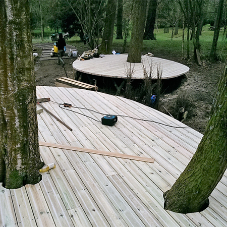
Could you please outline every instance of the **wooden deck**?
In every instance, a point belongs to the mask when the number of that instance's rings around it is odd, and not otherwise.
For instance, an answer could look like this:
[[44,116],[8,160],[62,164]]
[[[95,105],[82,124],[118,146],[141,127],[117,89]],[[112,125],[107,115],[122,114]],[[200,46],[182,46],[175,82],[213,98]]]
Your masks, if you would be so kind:
[[[130,65],[127,61],[127,54],[118,54],[116,55],[106,55],[102,58],[95,58],[88,60],[83,61],[79,60],[74,61],[73,68],[77,71],[88,74],[105,77],[120,78],[127,78],[127,73],[130,69]],[[144,69],[150,75],[150,71],[153,79],[157,79],[157,69],[162,73],[162,79],[168,79],[178,77],[188,72],[189,71],[189,67],[179,63],[172,61],[155,57],[146,56],[142,56],[142,63],[131,64],[131,69],[133,72],[132,79],[144,79]]]
[[[46,87],[37,87],[37,98],[49,97],[51,101],[42,104],[73,129],[72,132],[45,111],[38,115],[39,133],[39,141],[94,150],[124,154],[149,158],[154,158],[154,162],[145,162],[119,158],[65,149],[40,146],[41,156],[45,163],[56,163],[56,168],[42,174],[43,180],[35,185],[27,185],[19,189],[9,190],[0,186],[0,226],[42,226],[46,227],[91,226],[131,226],[168,226],[202,226],[206,227],[213,226],[218,227],[227,225],[227,172],[222,178],[210,197],[210,205],[204,212],[188,214],[177,214],[163,209],[163,192],[170,189],[193,155],[202,137],[201,134],[172,118],[151,108],[130,100],[97,92],[74,88]],[[114,126],[106,126],[101,124],[100,119],[105,114],[113,114],[118,115],[118,121]],[[58,105],[64,103],[71,103],[73,107],[66,109]],[[120,115],[130,116],[134,118],[119,116]],[[139,119],[150,120],[150,121],[137,120]]]

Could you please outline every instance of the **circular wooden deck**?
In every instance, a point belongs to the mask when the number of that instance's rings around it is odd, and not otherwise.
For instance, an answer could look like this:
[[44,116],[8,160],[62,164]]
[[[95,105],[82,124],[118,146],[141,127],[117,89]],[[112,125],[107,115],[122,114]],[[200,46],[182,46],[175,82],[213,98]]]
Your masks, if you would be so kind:
[[[105,77],[120,78],[127,78],[127,73],[130,72],[130,63],[127,62],[127,54],[119,54],[115,55],[106,55],[102,58],[95,58],[88,60],[80,61],[82,60],[77,60],[73,62],[73,68],[77,71],[88,74]],[[153,79],[157,79],[157,71],[162,72],[162,79],[168,79],[178,77],[188,72],[189,71],[189,67],[179,63],[172,61],[160,58],[147,56],[143,55],[142,58],[142,63],[132,63],[131,66],[132,75],[132,79],[144,79],[144,71],[146,71],[148,75],[151,73]]]

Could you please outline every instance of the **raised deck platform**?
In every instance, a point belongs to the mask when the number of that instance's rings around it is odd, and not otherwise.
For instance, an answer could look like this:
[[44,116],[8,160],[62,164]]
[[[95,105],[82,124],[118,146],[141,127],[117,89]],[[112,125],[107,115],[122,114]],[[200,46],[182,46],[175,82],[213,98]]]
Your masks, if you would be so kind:
[[114,55],[106,55],[102,58],[95,58],[88,60],[83,61],[79,60],[74,61],[73,67],[76,71],[88,74],[93,75],[104,77],[119,78],[127,78],[127,73],[130,69],[130,66],[133,72],[132,79],[144,79],[144,68],[149,75],[150,71],[153,79],[157,79],[157,69],[162,73],[162,79],[168,79],[178,77],[188,72],[189,71],[189,67],[179,63],[172,61],[160,58],[147,56],[146,55],[142,56],[142,63],[133,63],[130,65],[127,61],[127,54],[118,54]]
[[[7,226],[42,227],[87,227],[91,226],[132,227],[153,226],[162,227],[193,227],[197,226],[210,227],[227,227],[227,171],[209,197],[210,203],[208,208],[201,212],[186,214],[180,214],[164,210],[163,192],[169,190],[186,166],[195,152],[202,137],[200,133],[169,116],[136,102],[117,96],[113,96],[98,92],[74,88],[52,87],[43,86],[37,88],[37,98],[50,98],[49,102],[42,103],[45,107],[72,128],[72,132],[44,110],[37,116],[39,128],[39,141],[61,145],[49,147],[40,146],[40,152],[43,160],[46,164],[55,162],[56,168],[42,174],[42,181],[35,185],[27,185],[21,188],[9,190],[4,188],[0,185],[0,227]],[[102,151],[115,154],[135,156],[143,158],[153,158],[155,162],[139,161],[117,157],[111,157],[95,153],[87,153],[83,150]],[[113,127],[100,124],[101,117],[106,113],[119,115],[117,123]],[[72,108],[61,108],[62,103],[72,103]],[[73,147],[79,147],[77,151]]]

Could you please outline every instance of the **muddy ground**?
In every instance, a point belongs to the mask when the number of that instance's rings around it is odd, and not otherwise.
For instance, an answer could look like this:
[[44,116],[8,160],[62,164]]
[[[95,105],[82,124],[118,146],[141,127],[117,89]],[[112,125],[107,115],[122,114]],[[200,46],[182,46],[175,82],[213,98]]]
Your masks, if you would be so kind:
[[[160,57],[179,62],[186,65],[190,67],[190,70],[181,81],[181,85],[170,93],[163,93],[161,97],[160,107],[160,111],[173,116],[176,118],[178,117],[178,111],[180,107],[184,107],[184,108],[188,113],[184,123],[189,126],[202,133],[204,133],[210,114],[212,103],[217,90],[217,86],[220,75],[223,73],[224,67],[224,63],[219,62],[215,63],[211,63],[207,61],[204,61],[202,66],[197,65],[191,61],[187,61],[180,59],[182,57],[172,56],[168,53],[162,53],[154,56]],[[55,79],[66,75],[63,67],[57,64],[57,58],[50,60],[45,60],[37,59],[36,61],[35,68],[36,84],[42,86],[55,86]],[[65,59],[65,67],[68,78],[74,78],[72,64],[75,58]]]

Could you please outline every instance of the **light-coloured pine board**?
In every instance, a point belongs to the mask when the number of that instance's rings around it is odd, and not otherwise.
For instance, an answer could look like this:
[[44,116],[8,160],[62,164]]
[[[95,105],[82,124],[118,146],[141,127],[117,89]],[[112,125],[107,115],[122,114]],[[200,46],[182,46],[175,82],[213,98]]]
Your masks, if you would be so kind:
[[95,154],[107,156],[113,157],[126,159],[140,161],[146,162],[150,162],[153,163],[154,161],[154,159],[150,158],[136,156],[123,154],[114,152],[109,152],[97,150],[90,149],[86,148],[82,148],[70,146],[65,145],[57,144],[42,142],[40,140],[39,145],[39,146],[43,146],[57,148],[68,150],[83,152]]
[[62,201],[58,192],[55,187],[54,183],[50,177],[48,173],[42,175],[43,178],[41,182],[40,183],[41,188],[47,203],[49,204],[49,208],[53,218],[56,226],[60,227],[64,226],[71,227],[73,226],[72,220],[71,220],[69,215]]
[[51,206],[51,204],[47,204],[47,203],[41,189],[39,184],[35,184],[37,185],[26,185],[25,188],[27,194],[28,194],[31,206],[32,206],[32,211],[37,224],[37,226],[55,226],[55,222],[50,212],[49,206]]
[[82,82],[69,78],[65,77],[60,77],[62,78],[57,78],[56,81],[56,85],[61,85],[59,84],[67,85],[69,86],[78,88],[83,89],[94,90],[98,90],[98,87],[94,85],[92,85]]
[[[69,162],[65,156],[63,161],[62,157],[63,159],[63,152],[58,149],[57,149],[52,153],[56,155],[55,157],[58,161],[58,163],[61,168],[64,172],[64,174],[72,189],[74,193],[77,197],[79,201],[83,206],[87,216],[91,223],[102,223],[101,227],[106,221],[104,217],[102,217],[102,214],[96,204],[93,200],[93,198],[90,198],[86,191],[84,191],[85,186],[71,166],[68,162]],[[89,206],[85,204],[89,202]],[[90,207],[93,207],[95,212],[92,211],[94,210]],[[61,154],[59,154],[58,152],[59,150]],[[61,155],[61,159],[59,159],[60,155]]]
[[[54,151],[50,152],[51,151],[47,152],[50,153],[52,157],[51,161],[55,160],[55,164],[58,166],[53,170],[55,171],[49,171],[52,179],[53,180],[56,187],[57,189],[58,187],[59,194],[63,202],[66,209],[69,214],[71,219],[75,226],[90,226],[90,223],[84,210],[81,206],[76,196],[73,192],[63,172],[65,173],[65,170],[69,170],[72,169],[68,164],[68,160],[64,154],[61,150],[54,149]],[[49,148],[41,147],[41,152],[42,156],[43,154],[42,150],[51,150],[51,148]],[[52,153],[56,155],[52,155],[52,154]],[[45,157],[44,160],[46,160]]]
[[36,220],[35,220],[33,215],[32,208],[30,205],[29,199],[26,192],[25,187],[22,187],[18,189],[10,189],[14,207],[14,211],[16,215],[18,224],[18,226],[27,226],[36,227]]
[[[70,151],[65,151],[65,153],[71,161],[73,165],[73,166],[77,166],[77,173],[79,176],[83,176],[83,182],[86,188],[90,191],[91,195],[99,206],[99,207],[102,211],[110,226],[124,226],[125,217],[121,215],[123,214],[122,213],[118,211],[124,206],[124,208],[130,209],[127,204],[123,205],[121,201],[121,196],[118,192],[118,196],[115,196],[115,200],[110,200],[107,198],[111,195],[104,193],[103,188],[100,191],[100,186],[99,184],[94,177],[93,172],[95,169],[91,172],[87,169],[87,163],[82,163],[79,157],[74,153],[68,152]],[[130,217],[125,218],[132,219],[134,219],[135,224],[137,222],[133,215]],[[106,183],[105,188],[110,186],[110,184],[109,179]],[[118,207],[113,207],[112,203],[116,203]],[[116,194],[116,188],[112,193]],[[130,216],[131,214],[127,215]]]
[[[88,74],[106,77],[119,78],[127,78],[127,72],[130,68],[130,64],[126,61],[128,56],[125,54],[121,54],[119,55],[106,55],[102,58],[94,58],[89,60],[83,61],[78,60],[74,61],[73,66],[74,70]],[[155,57],[142,56],[142,63],[137,63],[131,64],[131,68],[132,68],[134,72],[131,79],[144,79],[144,71],[143,64],[148,74],[150,70],[150,66],[152,63],[152,78],[155,79],[157,78],[157,69],[160,68],[162,72],[162,79],[167,79],[177,77],[183,75],[189,71],[189,67],[179,63],[172,61]]]
[[14,209],[11,195],[10,190],[3,187],[1,182],[0,184],[0,226],[19,226],[17,225],[16,214],[14,213]]

